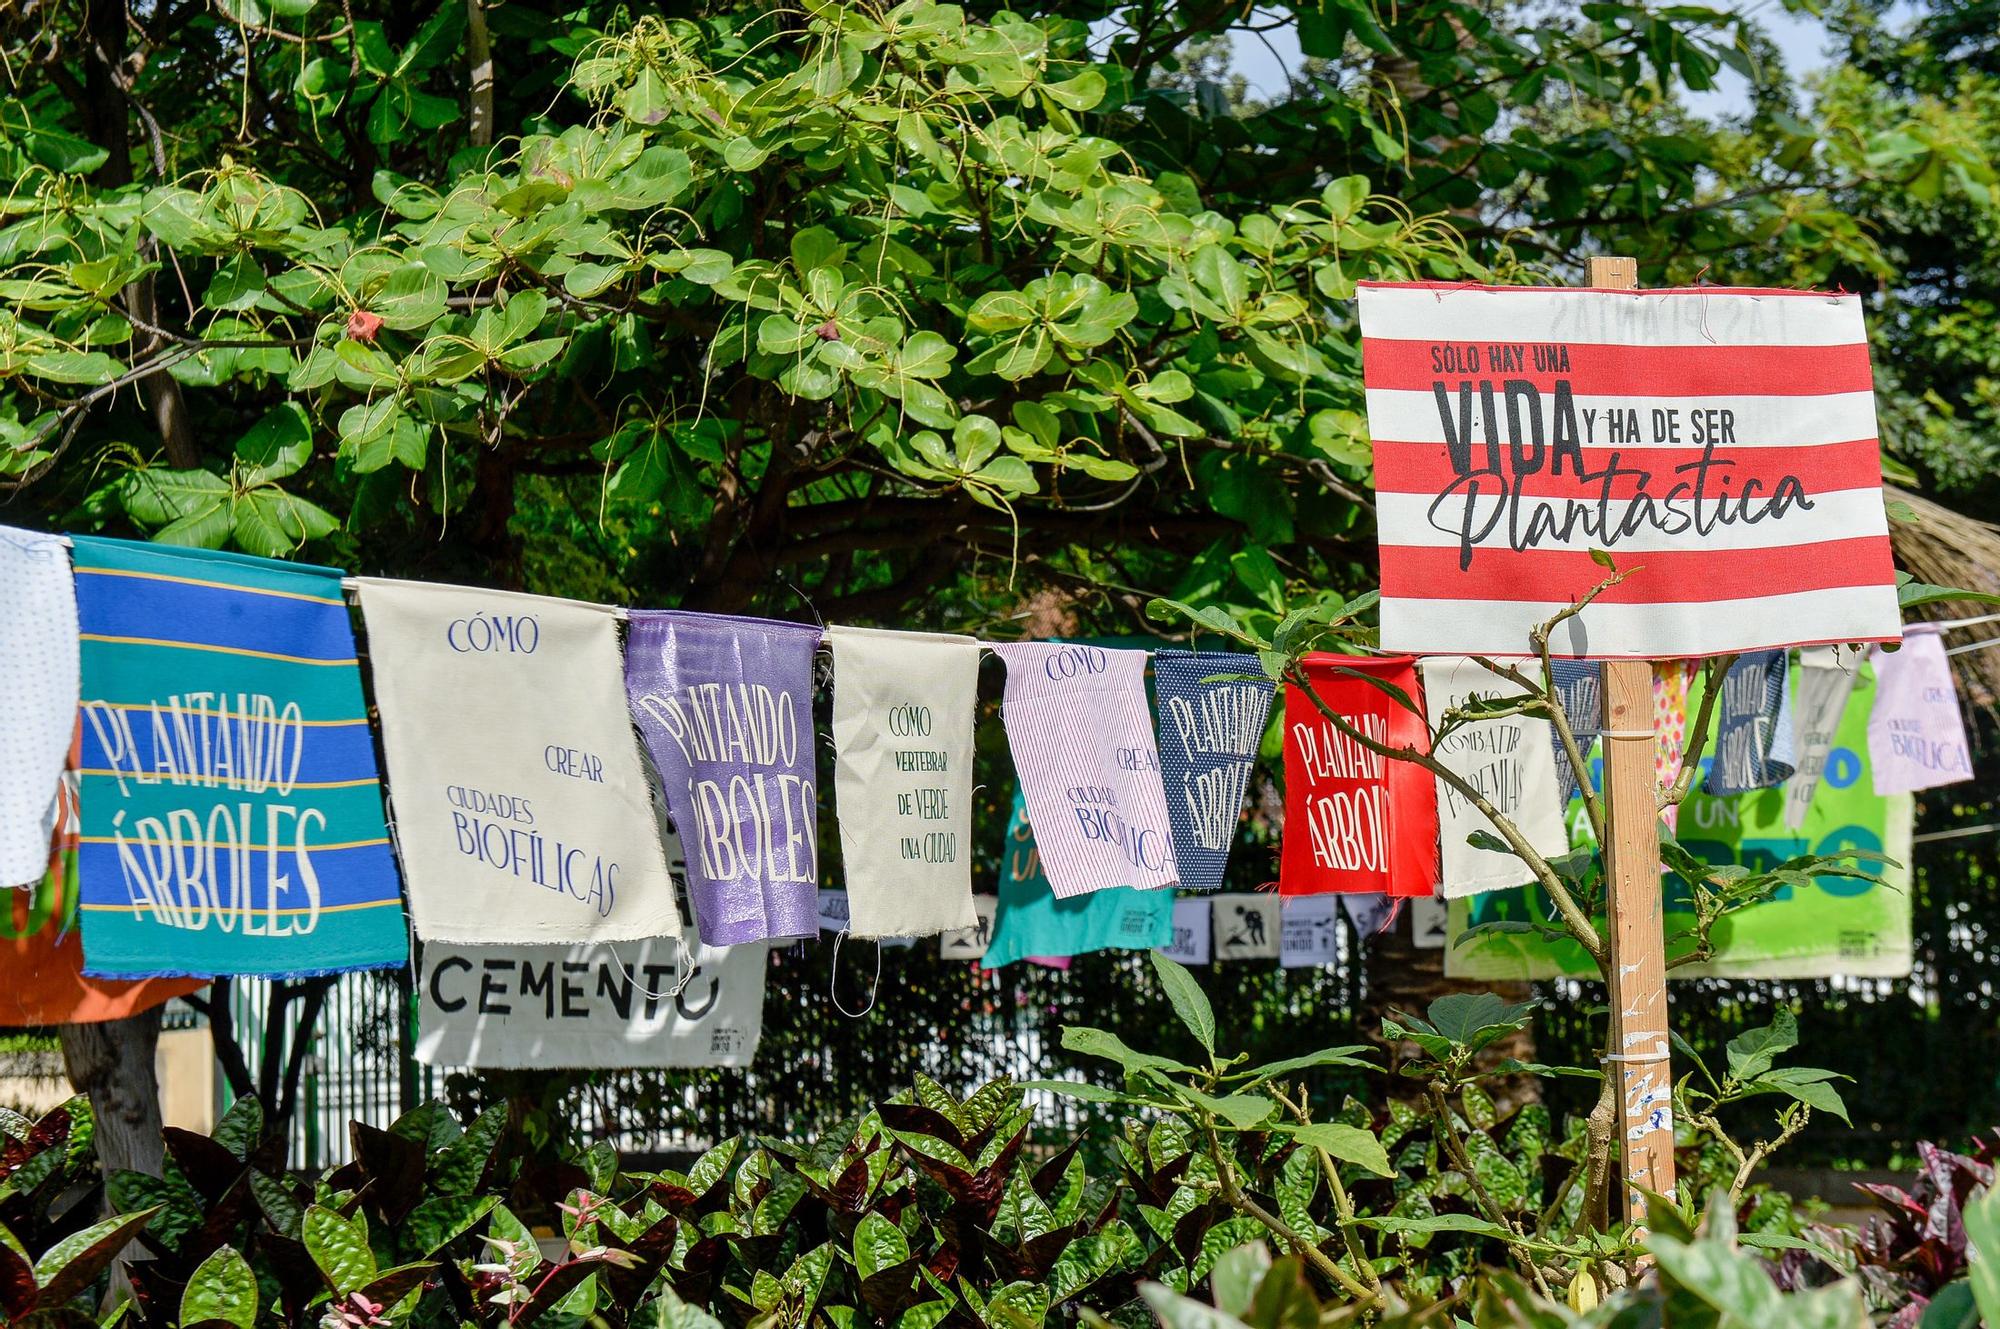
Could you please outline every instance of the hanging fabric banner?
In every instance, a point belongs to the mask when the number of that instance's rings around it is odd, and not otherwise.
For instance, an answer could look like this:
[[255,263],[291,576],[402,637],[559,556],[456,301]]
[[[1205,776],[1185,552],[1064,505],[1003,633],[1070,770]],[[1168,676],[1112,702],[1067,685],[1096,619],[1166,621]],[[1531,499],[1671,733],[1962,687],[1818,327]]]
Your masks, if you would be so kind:
[[[1280,891],[1288,895],[1332,891],[1379,892],[1401,896],[1431,894],[1436,879],[1438,822],[1434,777],[1412,762],[1391,760],[1368,749],[1333,724],[1299,688],[1286,687],[1283,755],[1286,817],[1280,860]],[[1386,747],[1427,747],[1422,691],[1412,657],[1374,658],[1315,653],[1304,657],[1302,665],[1315,694],[1351,727]],[[1417,710],[1407,708],[1383,686],[1403,694]]]
[[678,933],[680,921],[639,752],[626,711],[615,614],[604,606],[484,589],[367,578],[358,581],[401,853],[417,935],[426,940],[471,944],[576,944],[597,940],[639,940]]
[[[821,934],[864,936],[854,930],[852,920],[852,897],[847,890],[822,888],[816,892],[818,929]],[[908,947],[914,943],[915,937],[891,935],[869,938],[888,948]]]
[[70,767],[59,779],[56,825],[45,851],[46,871],[38,887],[0,893],[0,970],[7,978],[0,986],[0,1025],[11,1027],[93,1023],[133,1016],[177,996],[200,990],[203,980],[174,978],[127,981],[92,978],[83,974],[83,950],[78,925],[76,868],[79,837],[77,795],[80,734],[73,743]]
[[1412,901],[1409,912],[1413,948],[1428,950],[1444,949],[1447,943],[1449,910],[1456,907],[1441,897]]
[[[1763,870],[1795,857],[1857,848],[1885,855],[1891,862],[1862,864],[1884,876],[1884,883],[1830,875],[1780,887],[1767,899],[1728,915],[1727,926],[1714,930],[1717,951],[1712,961],[1671,967],[1671,978],[1803,979],[1841,976],[1894,978],[1909,974],[1912,958],[1911,826],[1913,801],[1909,795],[1877,796],[1871,784],[1868,729],[1877,686],[1872,670],[1860,665],[1854,669],[1851,700],[1837,724],[1819,788],[1799,829],[1784,825],[1787,799],[1775,788],[1720,799],[1693,788],[1681,814],[1680,845],[1706,864]],[[1537,886],[1452,902],[1446,976],[1482,982],[1596,976],[1597,962],[1569,937],[1553,940],[1527,927],[1463,935],[1475,923],[1559,923],[1559,914]],[[1696,903],[1687,885],[1675,874],[1663,874],[1664,931],[1672,959],[1692,946]],[[1591,846],[1589,821],[1579,816],[1571,824],[1577,848]],[[1796,670],[1802,688],[1811,668]]]
[[1550,647],[1561,656],[1645,659],[1710,656],[1818,642],[1896,640],[1899,621],[1862,298],[1853,294],[1709,287],[1622,291],[1421,282],[1362,284],[1358,297],[1379,533],[1382,647],[1428,655],[1526,655],[1533,630],[1605,583],[1607,554],[1626,575],[1557,625]]
[[296,977],[403,965],[408,953],[406,927],[349,617],[337,570],[209,551],[78,536],[74,553],[81,647],[83,754],[80,902],[86,969],[102,977],[249,975]]
[[[1601,661],[1551,660],[1554,692],[1563,706],[1581,757],[1588,763],[1598,735],[1603,727],[1603,690]],[[1552,723],[1550,738],[1556,760],[1559,802],[1564,807],[1581,793],[1581,773],[1574,769]]]
[[1065,899],[1116,886],[1143,888],[1171,887],[1179,880],[1145,681],[1148,652],[1049,642],[994,643],[1007,668],[1002,717],[1028,812],[1037,827],[1044,869],[1055,895]]
[[1278,959],[1281,948],[1280,896],[1268,893],[1219,893],[1209,897],[1212,907],[1213,955],[1217,962]]
[[835,797],[845,879],[852,904],[851,932],[856,937],[919,937],[974,926],[970,853],[973,745],[981,646],[971,637],[853,628],[835,625],[826,631],[833,661],[832,733],[835,747]]
[[1022,959],[1058,959],[1109,949],[1147,950],[1166,945],[1172,938],[1174,891],[1112,886],[1069,897],[1057,897],[1047,876],[1023,789],[1017,785],[999,871],[999,897],[992,937],[982,959],[983,968],[997,969]]
[[1807,647],[1800,651],[1795,690],[1794,740],[1797,757],[1796,771],[1786,786],[1785,826],[1795,831],[1803,827],[1861,665],[1863,648]]
[[1172,916],[1172,941],[1159,949],[1159,954],[1191,967],[1210,964],[1212,955],[1212,908],[1209,899],[1202,896],[1176,899]]
[[749,1067],[760,1040],[769,950],[762,942],[721,949],[694,943],[684,958],[672,938],[564,946],[463,946],[426,942],[421,951],[419,1027],[415,1058],[422,1064],[494,1070]]
[[1702,783],[1703,791],[1714,796],[1729,796],[1779,784],[1793,775],[1794,748],[1786,650],[1741,654],[1724,676],[1714,719],[1717,736],[1715,754]]
[[[1668,788],[1677,780],[1683,764],[1687,734],[1690,686],[1698,668],[1692,661],[1657,662],[1652,667],[1654,708],[1654,759],[1656,784],[1662,789]],[[1677,823],[1679,804],[1661,809],[1661,819],[1671,831]]]
[[1359,936],[1363,939],[1383,931],[1393,922],[1402,901],[1380,894],[1358,894],[1346,893],[1336,896],[1344,914]]
[[42,877],[56,823],[56,807],[80,702],[79,630],[74,585],[66,542],[56,537],[0,526],[0,691],[8,700],[0,719],[0,852],[0,888],[32,885]]
[[[1517,826],[1530,847],[1547,858],[1568,852],[1568,836],[1558,792],[1550,722],[1530,715],[1504,715],[1463,722],[1443,733],[1447,713],[1468,707],[1478,700],[1505,700],[1527,696],[1519,685],[1471,659],[1435,658],[1423,663],[1424,696],[1438,759]],[[1442,779],[1436,781],[1441,851],[1439,893],[1449,899],[1520,885],[1535,876],[1524,860],[1512,852],[1469,844],[1473,834],[1499,835],[1492,820],[1455,787]],[[1523,661],[1517,668],[1533,684],[1540,684],[1540,664]]]
[[688,880],[702,939],[711,946],[808,937],[816,934],[817,808],[813,716],[812,658],[821,630],[809,625],[678,611],[633,611],[625,674],[632,711],[660,773],[674,822],[689,845]]
[[1280,966],[1286,969],[1335,966],[1339,958],[1339,919],[1338,906],[1343,897],[1331,894],[1289,897],[1281,900],[1280,919]]
[[998,895],[981,893],[974,895],[973,899],[976,922],[973,927],[939,934],[939,954],[941,960],[978,962],[983,958],[992,935],[998,908]]
[[1256,656],[1229,653],[1161,650],[1153,656],[1158,715],[1157,738],[1181,889],[1218,890],[1237,831],[1248,778],[1256,760],[1268,717],[1273,688]]
[[1884,795],[1919,791],[1969,780],[1974,777],[1958,697],[1939,630],[1932,624],[1912,624],[1907,628],[1901,649],[1893,652],[1876,651],[1873,658],[1878,681],[1876,701],[1868,723],[1868,743],[1876,793]]

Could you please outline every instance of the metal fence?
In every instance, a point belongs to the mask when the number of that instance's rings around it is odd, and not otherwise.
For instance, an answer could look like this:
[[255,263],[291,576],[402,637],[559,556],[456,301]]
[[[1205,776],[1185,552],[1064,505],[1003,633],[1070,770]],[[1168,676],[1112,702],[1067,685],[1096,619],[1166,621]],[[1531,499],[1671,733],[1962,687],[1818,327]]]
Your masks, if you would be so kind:
[[[871,1007],[865,947],[846,947],[836,975],[826,945],[776,951],[771,960],[763,1042],[753,1069],[736,1071],[469,1074],[417,1068],[408,1058],[410,1006],[398,975],[349,976],[334,988],[317,1034],[292,1140],[294,1163],[312,1169],[344,1158],[350,1118],[383,1124],[415,1103],[440,1094],[462,1112],[512,1098],[554,1138],[609,1139],[631,1152],[679,1152],[741,1130],[798,1137],[846,1117],[924,1075],[960,1092],[999,1075],[1061,1077],[1091,1070],[1060,1049],[1060,1028],[1077,1023],[1113,1029],[1136,1046],[1184,1056],[1192,1052],[1140,957],[1126,952],[1080,957],[1066,973],[1018,964],[997,975],[940,960],[925,946],[887,950]],[[1709,1056],[1784,1001],[1798,1009],[1802,1043],[1797,1060],[1846,1073],[1852,1126],[1820,1113],[1787,1162],[1883,1165],[1910,1156],[1918,1138],[1958,1139],[2000,1122],[2000,886],[1990,837],[1927,844],[1918,856],[1914,897],[1915,971],[1909,980],[1796,982],[1692,980],[1672,984],[1674,1028]],[[1366,1038],[1368,984],[1351,936],[1340,965],[1287,972],[1268,962],[1216,966],[1201,973],[1226,1040],[1257,1058],[1274,1058]],[[1603,995],[1591,985],[1548,986],[1535,1030],[1542,1060],[1584,1065],[1593,1063]],[[1934,800],[1923,810],[1925,829],[1996,820],[1992,804]],[[236,1019],[246,1046],[255,1047],[262,993],[247,981],[238,987]],[[1548,1079],[1542,1087],[1556,1108],[1583,1108],[1588,1083]],[[1385,1086],[1330,1074],[1315,1089],[1336,1096],[1349,1090],[1379,1098]],[[1042,1118],[1053,1131],[1086,1125],[1087,1111],[1067,1102]]]

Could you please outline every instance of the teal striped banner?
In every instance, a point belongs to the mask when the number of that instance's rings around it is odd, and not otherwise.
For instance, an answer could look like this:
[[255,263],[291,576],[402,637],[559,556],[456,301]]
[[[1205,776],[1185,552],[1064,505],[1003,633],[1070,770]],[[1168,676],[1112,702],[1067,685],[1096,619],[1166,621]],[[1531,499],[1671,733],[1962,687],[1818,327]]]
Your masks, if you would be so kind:
[[296,977],[405,964],[408,944],[399,880],[384,816],[379,773],[362,694],[351,622],[336,570],[208,551],[78,536],[74,552],[81,644],[83,738],[79,894],[86,973],[103,977],[250,975]]

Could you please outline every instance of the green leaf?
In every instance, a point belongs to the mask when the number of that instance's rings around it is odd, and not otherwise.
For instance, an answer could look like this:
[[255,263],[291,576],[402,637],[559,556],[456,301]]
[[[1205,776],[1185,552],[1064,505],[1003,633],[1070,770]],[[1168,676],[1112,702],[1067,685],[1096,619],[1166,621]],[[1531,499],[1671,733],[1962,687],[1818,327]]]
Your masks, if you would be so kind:
[[1969,1253],[1969,1281],[1983,1321],[1990,1326],[2000,1324],[2000,1186],[1991,1186],[1964,1205],[1962,1216]]
[[46,1251],[34,1264],[34,1279],[41,1289],[40,1303],[45,1307],[57,1307],[81,1294],[113,1261],[126,1244],[142,1230],[159,1209],[153,1208],[105,1219],[68,1236]]
[[1504,1034],[1524,1027],[1533,1003],[1508,1004],[1489,991],[1475,994],[1453,993],[1433,1001],[1427,1011],[1428,1021],[1436,1033],[1453,1042],[1477,1051]]
[[1173,1085],[1173,1092],[1192,1101],[1236,1129],[1247,1130],[1258,1128],[1268,1121],[1277,1108],[1276,1100],[1265,1095],[1240,1091],[1221,1096],[1212,1095],[1189,1086]]
[[1797,1018],[1788,1006],[1775,1009],[1772,1024],[1743,1032],[1729,1042],[1725,1050],[1730,1073],[1740,1081],[1750,1081],[1761,1077],[1773,1064],[1778,1056],[1798,1046]]
[[880,1213],[871,1212],[863,1216],[854,1233],[853,1250],[857,1273],[864,1280],[911,1258],[907,1239],[900,1228]]
[[1910,573],[1899,571],[1897,577],[1899,607],[1908,609],[1934,603],[1957,601],[1986,604],[2000,604],[2000,595],[1935,585],[1919,581]]
[[1163,1329],[1249,1329],[1245,1322],[1233,1315],[1189,1297],[1178,1294],[1162,1284],[1148,1281],[1140,1284],[1140,1294],[1158,1319]]
[[1038,1079],[1018,1083],[1023,1090],[1039,1090],[1082,1101],[1112,1104],[1137,1104],[1146,1100],[1094,1083],[1079,1081]]
[[1302,1146],[1323,1150],[1336,1160],[1352,1164],[1378,1176],[1392,1176],[1393,1172],[1384,1146],[1374,1134],[1359,1127],[1334,1123],[1316,1123],[1292,1131],[1292,1138]]
[[266,557],[278,558],[287,557],[308,541],[324,537],[339,528],[339,521],[323,509],[304,499],[267,487],[245,495],[234,504],[232,535],[237,544],[246,551]]
[[831,230],[822,226],[811,226],[796,232],[791,239],[790,250],[794,265],[801,279],[808,273],[817,268],[838,264],[846,248]]
[[316,1203],[306,1210],[302,1226],[303,1243],[328,1284],[337,1294],[344,1296],[363,1287],[376,1276],[376,1261],[369,1244],[366,1222],[359,1214],[350,1219]]
[[443,1195],[424,1200],[412,1209],[401,1225],[399,1236],[402,1252],[408,1257],[427,1258],[435,1255],[451,1241],[468,1231],[499,1203],[499,1196]]
[[1177,1015],[1203,1048],[1212,1058],[1215,1053],[1216,1022],[1212,1007],[1206,995],[1187,968],[1156,950],[1149,953],[1154,969]]
[[218,267],[203,295],[203,306],[214,310],[239,311],[253,307],[266,288],[266,276],[260,264],[249,253],[238,253]]
[[1487,1219],[1468,1214],[1445,1214],[1424,1216],[1389,1216],[1360,1217],[1354,1220],[1356,1225],[1398,1235],[1428,1237],[1439,1233],[1450,1232],[1481,1236],[1506,1241],[1513,1240],[1513,1234],[1503,1227]]
[[180,1302],[180,1320],[183,1325],[192,1326],[207,1322],[220,1322],[241,1329],[254,1329],[259,1297],[257,1280],[249,1265],[232,1246],[222,1245],[199,1265],[189,1280]]
[[30,374],[55,382],[98,386],[119,378],[127,371],[121,362],[102,352],[86,351],[51,350],[34,354],[26,360],[25,367]]
[[1216,1260],[1210,1271],[1210,1287],[1217,1309],[1240,1318],[1247,1313],[1260,1283],[1272,1264],[1269,1248],[1259,1241],[1236,1246]]
[[1743,1086],[1748,1093],[1777,1092],[1851,1124],[1843,1098],[1829,1081],[1848,1078],[1833,1072],[1815,1068],[1781,1067],[1768,1072]]
[[1160,1070],[1183,1074],[1195,1074],[1195,1068],[1173,1059],[1132,1049],[1114,1034],[1090,1027],[1073,1025],[1062,1028],[1061,1045],[1065,1050],[1115,1061],[1128,1072],[1143,1070]]
[[234,451],[244,465],[243,484],[253,486],[283,479],[297,472],[309,460],[311,453],[311,425],[304,408],[296,402],[287,400],[271,408],[238,439]]
[[1375,1049],[1362,1045],[1345,1045],[1325,1049],[1236,1072],[1224,1079],[1247,1078],[1252,1085],[1305,1070],[1328,1066],[1379,1071],[1379,1065],[1372,1059]]

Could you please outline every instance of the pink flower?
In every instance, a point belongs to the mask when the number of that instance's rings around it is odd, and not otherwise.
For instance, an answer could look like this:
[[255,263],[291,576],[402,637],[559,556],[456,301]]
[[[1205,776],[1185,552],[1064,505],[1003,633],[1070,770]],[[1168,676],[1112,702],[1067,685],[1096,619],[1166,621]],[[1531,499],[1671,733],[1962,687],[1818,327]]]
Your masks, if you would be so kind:
[[346,325],[346,335],[353,340],[366,343],[372,343],[383,324],[383,319],[378,315],[362,309],[357,309],[351,313]]

